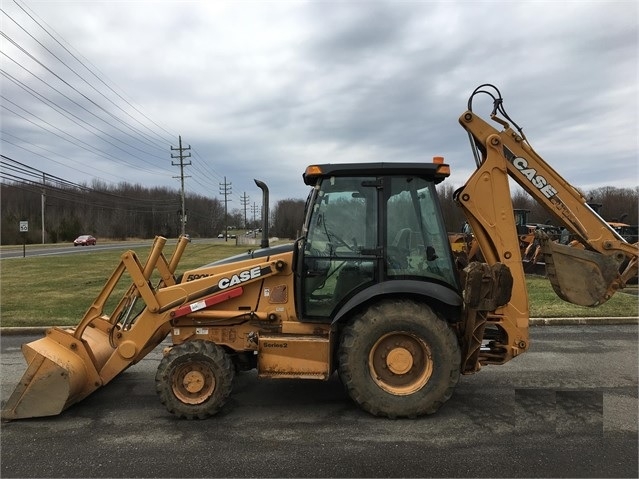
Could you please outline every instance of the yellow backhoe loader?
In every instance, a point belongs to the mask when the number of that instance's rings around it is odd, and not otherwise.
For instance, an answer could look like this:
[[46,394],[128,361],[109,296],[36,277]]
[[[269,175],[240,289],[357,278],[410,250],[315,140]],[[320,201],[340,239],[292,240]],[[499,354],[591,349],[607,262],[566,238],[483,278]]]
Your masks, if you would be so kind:
[[[450,168],[439,156],[431,163],[318,164],[307,167],[302,178],[310,188],[302,234],[294,243],[271,247],[268,243],[268,187],[256,180],[264,195],[262,242],[259,249],[177,274],[178,264],[189,240],[182,236],[169,260],[162,252],[167,239],[157,237],[146,262],[128,250],[99,294],[75,329],[51,328],[43,338],[22,346],[29,367],[2,411],[3,420],[55,415],[76,403],[146,356],[170,335],[172,343],[160,361],[155,379],[157,394],[170,413],[187,419],[206,418],[220,410],[231,393],[235,372],[256,368],[260,378],[291,378],[325,380],[337,371],[354,403],[375,416],[414,417],[434,412],[452,396],[460,375],[478,372],[481,366],[505,363],[529,349],[529,308],[520,248],[508,181],[511,177],[523,187],[586,247],[574,249],[540,237],[549,279],[560,298],[579,305],[596,306],[606,301],[637,272],[638,247],[625,241],[587,205],[586,200],[535,153],[521,131],[505,113],[498,89],[484,84],[474,91],[459,122],[469,135],[478,168],[455,196],[471,227],[483,258],[457,270],[440,211],[436,185],[449,176]],[[499,130],[472,112],[473,98],[480,93],[493,96],[494,108],[490,118],[500,126]],[[130,285],[120,300],[110,298],[122,281]]]

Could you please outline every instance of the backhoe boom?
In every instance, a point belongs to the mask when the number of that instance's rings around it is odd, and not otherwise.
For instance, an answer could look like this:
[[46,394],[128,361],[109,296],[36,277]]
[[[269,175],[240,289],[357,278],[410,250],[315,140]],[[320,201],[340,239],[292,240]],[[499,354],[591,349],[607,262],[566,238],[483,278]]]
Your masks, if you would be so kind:
[[[489,263],[496,261],[505,253],[518,257],[514,243],[516,239],[510,226],[512,219],[509,188],[505,179],[506,175],[519,184],[561,224],[577,237],[582,246],[576,247],[561,245],[544,236],[540,237],[549,278],[554,289],[561,298],[572,303],[587,306],[595,306],[608,300],[616,290],[624,287],[628,279],[637,275],[638,245],[629,244],[605,221],[591,209],[582,194],[564,179],[533,150],[526,138],[493,112],[491,119],[505,127],[500,131],[469,110],[460,117],[459,122],[470,135],[474,147],[482,156],[477,170],[457,197],[465,211],[474,230],[480,232],[478,239],[480,247]],[[489,202],[484,197],[478,202],[472,200],[481,189],[481,183],[490,184],[494,204],[499,199],[498,210],[506,217],[504,222],[495,222],[496,228],[485,227],[484,213]],[[524,281],[518,272],[514,284]],[[626,259],[628,263],[624,270],[620,272],[620,266]]]

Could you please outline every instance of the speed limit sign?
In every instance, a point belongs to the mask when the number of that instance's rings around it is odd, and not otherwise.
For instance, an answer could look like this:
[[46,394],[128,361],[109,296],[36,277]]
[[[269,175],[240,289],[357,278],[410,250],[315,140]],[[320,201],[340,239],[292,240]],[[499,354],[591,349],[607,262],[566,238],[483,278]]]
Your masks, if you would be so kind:
[[19,230],[21,232],[28,232],[28,221],[20,221]]

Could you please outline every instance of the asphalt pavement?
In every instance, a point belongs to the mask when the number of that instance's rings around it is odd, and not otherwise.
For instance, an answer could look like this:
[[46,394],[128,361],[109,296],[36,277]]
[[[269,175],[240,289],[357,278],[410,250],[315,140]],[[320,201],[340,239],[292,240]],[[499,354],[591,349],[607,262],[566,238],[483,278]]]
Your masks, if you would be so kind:
[[[637,325],[540,326],[530,328],[532,348],[506,365],[483,367],[478,374],[462,376],[452,397],[436,414],[409,420],[393,420],[371,416],[356,406],[336,376],[326,381],[275,379],[260,379],[254,370],[236,375],[233,391],[223,410],[213,418],[200,421],[180,420],[168,412],[156,395],[155,374],[164,349],[160,346],[98,391],[56,416],[1,423],[0,474],[1,478],[54,477],[114,478],[285,477],[398,477],[533,477],[638,478],[637,405]],[[28,337],[2,337],[2,394],[7,398],[25,370],[19,347]]]

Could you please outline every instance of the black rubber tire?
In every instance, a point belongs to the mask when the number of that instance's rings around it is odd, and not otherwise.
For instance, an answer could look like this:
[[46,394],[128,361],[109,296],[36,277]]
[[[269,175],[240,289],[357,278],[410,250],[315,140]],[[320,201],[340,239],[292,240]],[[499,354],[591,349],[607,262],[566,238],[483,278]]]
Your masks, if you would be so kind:
[[235,369],[227,353],[219,346],[209,341],[193,340],[174,346],[159,364],[155,377],[156,391],[169,412],[181,418],[192,419],[204,419],[215,414],[223,407],[231,392]]
[[355,317],[343,330],[338,351],[339,365],[338,370],[342,381],[352,399],[364,410],[376,416],[385,416],[390,418],[413,417],[434,413],[450,398],[459,379],[461,358],[457,338],[447,323],[438,317],[428,305],[406,300],[388,300],[370,306],[364,313]]

